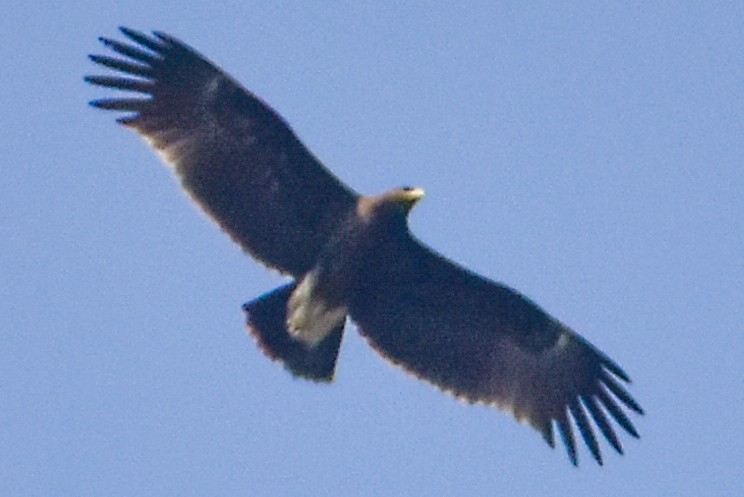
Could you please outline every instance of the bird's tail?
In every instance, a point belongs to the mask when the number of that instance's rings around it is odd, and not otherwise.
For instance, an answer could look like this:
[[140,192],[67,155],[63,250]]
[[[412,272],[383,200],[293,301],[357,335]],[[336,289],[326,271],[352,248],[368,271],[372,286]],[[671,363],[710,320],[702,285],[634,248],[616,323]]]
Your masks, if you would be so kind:
[[313,347],[293,338],[287,329],[287,303],[296,286],[295,282],[276,289],[242,306],[247,318],[247,329],[257,341],[260,348],[268,357],[281,363],[294,375],[315,381],[330,382],[333,378],[344,327],[344,322]]

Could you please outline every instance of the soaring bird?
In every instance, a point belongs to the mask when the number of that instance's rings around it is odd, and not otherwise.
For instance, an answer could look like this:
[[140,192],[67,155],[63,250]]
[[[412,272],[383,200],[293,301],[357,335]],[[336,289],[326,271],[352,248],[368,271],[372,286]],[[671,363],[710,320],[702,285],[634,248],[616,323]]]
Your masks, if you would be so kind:
[[624,452],[614,424],[638,439],[638,434],[626,412],[644,413],[624,387],[630,378],[613,360],[516,290],[478,275],[445,258],[418,240],[409,230],[406,216],[424,194],[420,188],[402,187],[377,196],[362,196],[341,182],[303,144],[277,112],[196,51],[172,36],[157,31],[150,35],[120,27],[128,43],[101,37],[100,42],[117,55],[90,55],[91,61],[114,71],[114,75],[87,76],[85,81],[102,87],[128,91],[129,95],[91,101],[93,107],[125,113],[116,121],[139,134],[172,167],[184,189],[229,236],[258,261],[290,277],[293,281],[244,305],[248,328],[265,354],[284,365],[293,375],[321,382],[331,382],[348,317],[381,357],[466,402],[494,405],[535,428],[552,448],[558,430],[572,464],[577,465],[575,427],[598,464],[603,462],[597,430],[618,453]]

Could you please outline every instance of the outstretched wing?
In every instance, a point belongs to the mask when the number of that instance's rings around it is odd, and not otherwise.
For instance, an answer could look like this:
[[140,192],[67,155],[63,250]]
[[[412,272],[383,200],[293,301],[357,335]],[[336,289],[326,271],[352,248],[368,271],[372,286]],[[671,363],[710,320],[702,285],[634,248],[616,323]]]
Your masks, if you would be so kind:
[[507,411],[537,429],[550,446],[554,446],[553,423],[557,426],[573,464],[578,464],[571,418],[597,462],[602,464],[602,457],[595,432],[596,427],[620,454],[623,450],[609,417],[634,437],[639,436],[622,407],[642,414],[642,410],[620,384],[630,380],[621,368],[601,352],[516,291],[480,277],[454,264],[407,236],[387,249],[378,252],[368,266],[374,269],[365,274],[349,309],[351,317],[376,350],[397,365],[468,402],[491,404]]
[[127,112],[118,122],[136,131],[174,168],[185,189],[210,216],[246,250],[267,265],[295,276],[303,274],[313,266],[318,253],[341,216],[355,205],[357,195],[328,171],[299,140],[290,128],[275,111],[194,50],[171,36],[156,32],[152,37],[121,27],[123,34],[136,44],[127,44],[105,38],[101,42],[122,57],[91,55],[91,60],[126,76],[89,76],[84,79],[95,85],[138,93],[140,98],[128,96],[91,101],[91,105],[104,109]]

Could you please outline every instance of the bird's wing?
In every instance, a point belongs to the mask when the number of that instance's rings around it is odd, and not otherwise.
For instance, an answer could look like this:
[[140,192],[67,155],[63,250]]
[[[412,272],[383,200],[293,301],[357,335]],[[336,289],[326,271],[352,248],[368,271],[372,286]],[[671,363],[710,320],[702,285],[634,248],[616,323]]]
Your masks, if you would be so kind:
[[620,383],[629,381],[627,374],[609,358],[584,339],[551,317],[536,305],[514,290],[487,280],[456,265],[428,249],[408,236],[392,250],[381,250],[371,261],[349,309],[351,318],[377,351],[388,359],[419,377],[469,402],[495,405],[534,427],[550,445],[554,446],[553,423],[557,426],[572,462],[578,463],[571,419],[598,463],[603,462],[595,431],[596,427],[617,451],[622,453],[622,446],[609,419],[613,420],[635,438],[639,436],[622,407],[642,414],[641,409]]
[[318,253],[341,216],[355,205],[357,195],[324,167],[300,141],[290,128],[275,111],[190,47],[168,35],[156,32],[151,36],[121,27],[122,33],[134,43],[128,44],[105,38],[100,41],[120,57],[92,55],[92,61],[125,75],[85,77],[89,83],[139,94],[92,101],[91,105],[104,109],[126,112],[118,121],[141,135],[177,173],[184,188],[209,215],[242,247],[268,266],[296,276],[305,273],[314,263]]

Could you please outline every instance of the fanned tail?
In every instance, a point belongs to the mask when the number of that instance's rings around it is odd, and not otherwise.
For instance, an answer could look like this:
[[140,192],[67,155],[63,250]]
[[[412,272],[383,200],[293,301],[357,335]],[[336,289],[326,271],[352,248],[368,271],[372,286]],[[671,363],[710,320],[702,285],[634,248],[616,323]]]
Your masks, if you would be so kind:
[[287,303],[297,284],[291,283],[274,290],[242,306],[246,313],[248,330],[255,339],[263,352],[270,358],[283,364],[293,375],[319,382],[329,382],[333,380],[338,355],[343,333],[344,323],[337,327],[323,340],[313,347],[292,338],[287,329]]

